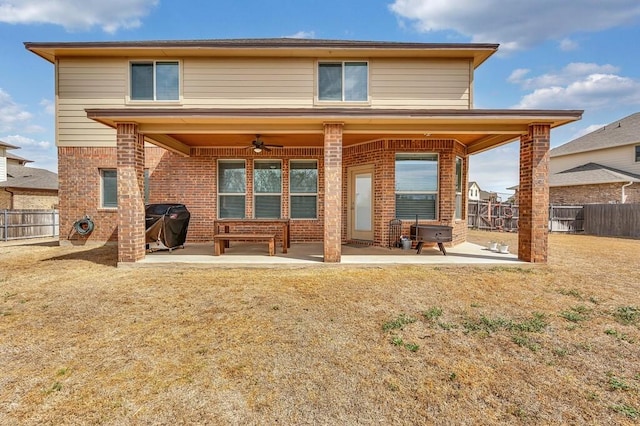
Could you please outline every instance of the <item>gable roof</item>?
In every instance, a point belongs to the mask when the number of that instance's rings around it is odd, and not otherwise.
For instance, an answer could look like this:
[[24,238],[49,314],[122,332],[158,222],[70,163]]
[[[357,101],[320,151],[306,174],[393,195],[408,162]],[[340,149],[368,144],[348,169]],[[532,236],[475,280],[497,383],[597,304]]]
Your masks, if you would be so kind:
[[640,111],[624,118],[615,121],[597,130],[550,150],[550,157],[560,156],[601,149],[640,143]]
[[7,152],[6,157],[9,160],[13,160],[21,164],[29,163],[33,162],[33,160],[29,160],[19,156],[12,153]]
[[0,146],[1,148],[10,149],[19,149],[19,147],[9,144],[0,140]]
[[7,188],[35,189],[54,190],[58,190],[58,175],[55,173],[45,169],[36,168],[13,164],[7,164],[7,181],[0,182],[0,187]]
[[257,56],[338,57],[342,55],[370,57],[400,56],[405,57],[470,58],[476,68],[498,50],[499,45],[488,43],[426,43],[404,42],[339,40],[286,38],[259,38],[255,39],[166,40],[136,41],[76,42],[24,42],[25,48],[54,64],[56,57],[69,56],[143,56],[147,55],[178,56]]
[[595,163],[589,163],[566,170],[549,176],[549,187],[566,186],[573,186],[594,184],[617,183],[640,182],[640,175],[635,174]]

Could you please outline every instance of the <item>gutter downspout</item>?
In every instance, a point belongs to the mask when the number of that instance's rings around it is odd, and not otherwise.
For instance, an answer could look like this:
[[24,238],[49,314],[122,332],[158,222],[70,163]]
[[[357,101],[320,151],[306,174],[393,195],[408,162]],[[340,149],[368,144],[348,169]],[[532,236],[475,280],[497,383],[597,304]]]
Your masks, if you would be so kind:
[[627,196],[625,193],[625,188],[632,185],[633,183],[635,183],[630,181],[629,183],[623,185],[621,189],[621,203],[624,204],[625,204]]

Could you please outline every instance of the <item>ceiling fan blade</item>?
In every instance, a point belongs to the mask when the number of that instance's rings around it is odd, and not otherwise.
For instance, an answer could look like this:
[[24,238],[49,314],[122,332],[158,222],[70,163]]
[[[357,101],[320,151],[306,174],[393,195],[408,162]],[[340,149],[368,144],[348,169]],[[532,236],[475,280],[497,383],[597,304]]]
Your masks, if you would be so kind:
[[282,148],[283,146],[284,145],[270,144],[266,144],[264,145],[269,147],[276,148]]
[[261,148],[265,151],[268,152],[273,151],[267,146],[271,146],[269,145],[267,145],[263,144]]

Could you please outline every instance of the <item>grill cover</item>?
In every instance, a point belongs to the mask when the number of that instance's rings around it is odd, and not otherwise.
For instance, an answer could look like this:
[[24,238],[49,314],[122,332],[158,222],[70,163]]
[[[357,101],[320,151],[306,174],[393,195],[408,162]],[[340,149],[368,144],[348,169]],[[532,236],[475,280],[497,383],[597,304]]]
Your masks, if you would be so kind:
[[171,250],[176,247],[183,246],[185,242],[190,218],[190,213],[184,204],[178,204],[165,203],[163,204],[150,204],[145,207],[145,217],[146,227],[145,240],[148,248],[167,249]]

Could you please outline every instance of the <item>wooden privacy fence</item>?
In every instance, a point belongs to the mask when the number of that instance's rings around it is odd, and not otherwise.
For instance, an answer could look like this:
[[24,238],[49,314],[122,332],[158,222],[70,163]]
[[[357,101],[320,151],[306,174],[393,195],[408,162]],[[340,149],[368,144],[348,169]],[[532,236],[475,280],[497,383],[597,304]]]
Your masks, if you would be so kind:
[[[549,205],[549,232],[583,233],[593,235],[621,236],[625,237],[640,238],[640,204],[588,204],[583,206]],[[468,227],[477,229],[516,232],[518,228],[519,210],[518,206],[506,203],[482,201],[469,201],[468,208]]]
[[592,204],[584,206],[584,230],[586,234],[595,235],[620,236],[640,238],[640,204]]
[[575,233],[584,231],[584,227],[583,206],[569,206],[551,205],[549,208],[549,231],[554,232],[560,232]]
[[59,235],[59,214],[57,210],[0,210],[0,241],[35,238],[42,237],[55,237]]

